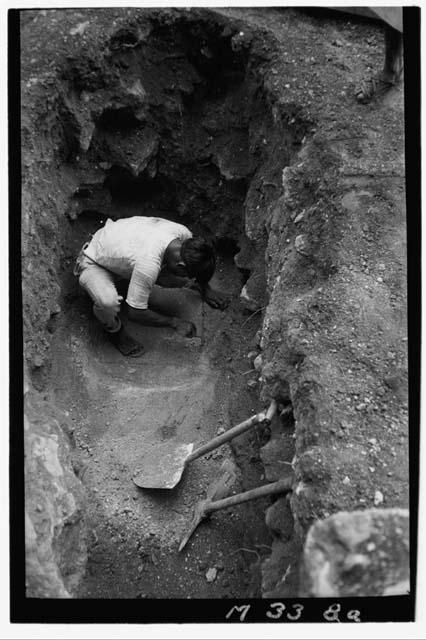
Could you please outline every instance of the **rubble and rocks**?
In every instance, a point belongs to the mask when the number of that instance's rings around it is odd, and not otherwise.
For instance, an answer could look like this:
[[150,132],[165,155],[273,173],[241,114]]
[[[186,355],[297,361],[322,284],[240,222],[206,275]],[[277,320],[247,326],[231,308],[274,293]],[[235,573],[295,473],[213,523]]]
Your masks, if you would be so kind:
[[83,486],[75,475],[72,463],[72,450],[65,431],[72,429],[66,416],[53,405],[43,400],[35,391],[28,391],[25,400],[25,430],[24,434],[25,462],[25,535],[26,557],[26,596],[32,598],[71,598],[75,593],[86,568],[87,552],[85,521],[85,498]]
[[210,583],[215,581],[217,576],[217,568],[215,567],[211,568],[209,568],[206,573],[206,578],[207,582],[211,582]]
[[399,595],[406,595],[410,591],[409,554],[409,517],[408,510],[400,509],[369,509],[364,511],[340,512],[314,524],[308,532],[304,549],[304,583],[305,595],[309,597],[341,597]]
[[293,417],[290,411],[286,411],[285,414],[278,419],[274,419],[270,426],[270,437],[268,441],[260,450],[260,455],[265,471],[265,477],[268,481],[272,482],[292,474],[292,459],[294,455],[294,440]]

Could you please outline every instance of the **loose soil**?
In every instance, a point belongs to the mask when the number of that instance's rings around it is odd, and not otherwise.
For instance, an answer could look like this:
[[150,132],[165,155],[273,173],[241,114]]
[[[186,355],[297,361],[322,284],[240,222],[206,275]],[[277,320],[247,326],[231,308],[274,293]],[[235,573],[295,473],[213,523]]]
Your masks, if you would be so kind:
[[[143,342],[147,352],[140,358],[124,358],[106,339],[93,320],[90,301],[83,293],[78,294],[68,272],[64,274],[64,291],[68,286],[66,320],[55,334],[53,344],[54,361],[52,394],[59,406],[68,412],[74,425],[75,463],[88,495],[89,561],[87,575],[77,596],[87,598],[215,598],[260,596],[260,562],[267,555],[270,538],[264,522],[264,510],[272,500],[265,499],[216,513],[199,527],[183,551],[178,553],[179,542],[191,522],[194,505],[205,497],[206,489],[215,478],[221,476],[221,464],[226,458],[235,465],[238,480],[233,493],[265,483],[258,452],[267,435],[261,427],[238,438],[237,457],[228,444],[189,465],[177,487],[171,491],[140,490],[131,479],[141,454],[150,451],[160,468],[163,445],[194,442],[197,446],[262,409],[255,392],[247,389],[246,381],[256,375],[247,358],[260,322],[258,317],[245,315],[238,304],[241,277],[231,260],[221,258],[213,285],[232,296],[230,309],[222,313],[205,305],[203,322],[201,301],[195,292],[157,289],[153,299],[159,309],[165,301],[182,317],[193,320],[203,340],[178,338],[172,330],[128,325],[131,334]],[[75,233],[75,249],[94,223],[82,221]],[[217,569],[217,577],[212,583],[206,580],[208,568]]]

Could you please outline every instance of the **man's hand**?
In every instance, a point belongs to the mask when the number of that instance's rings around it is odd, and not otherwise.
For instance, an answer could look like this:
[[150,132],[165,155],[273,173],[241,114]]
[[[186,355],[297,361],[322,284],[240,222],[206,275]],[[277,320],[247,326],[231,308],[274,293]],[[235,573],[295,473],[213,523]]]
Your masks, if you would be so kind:
[[192,337],[196,335],[196,329],[195,325],[191,322],[182,320],[178,318],[174,318],[173,323],[173,327],[177,333],[183,337]]
[[205,291],[203,297],[204,300],[210,307],[222,310],[226,308],[229,304],[229,299],[226,295],[212,289],[209,286]]

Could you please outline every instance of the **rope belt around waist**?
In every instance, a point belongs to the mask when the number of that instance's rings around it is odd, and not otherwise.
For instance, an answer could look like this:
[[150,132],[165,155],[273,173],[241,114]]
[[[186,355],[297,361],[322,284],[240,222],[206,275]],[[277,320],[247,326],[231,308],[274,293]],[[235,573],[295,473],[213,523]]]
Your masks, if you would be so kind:
[[81,260],[85,257],[93,263],[111,273],[115,276],[117,276],[117,274],[103,265],[99,263],[90,256],[85,253],[85,249],[86,250],[90,244],[90,242],[86,242],[82,247],[79,253],[74,265],[73,274],[78,277],[81,273],[80,266]]

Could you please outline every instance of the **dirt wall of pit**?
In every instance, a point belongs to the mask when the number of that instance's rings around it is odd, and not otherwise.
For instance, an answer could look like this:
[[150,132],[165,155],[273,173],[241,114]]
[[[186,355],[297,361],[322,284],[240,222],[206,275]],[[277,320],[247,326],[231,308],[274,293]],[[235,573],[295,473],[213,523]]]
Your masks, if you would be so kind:
[[[73,257],[66,248],[74,219],[92,210],[112,217],[117,198],[132,216],[138,201],[140,213],[148,213],[152,204],[218,240],[232,237],[241,247],[235,263],[250,275],[242,294],[242,304],[264,315],[257,364],[262,400],[279,399],[280,409],[292,407],[278,422],[263,459],[266,466],[291,451],[296,484],[291,499],[281,498],[271,507],[266,518],[274,535],[272,555],[264,567],[264,595],[284,596],[294,583],[299,563],[294,562],[311,524],[336,512],[373,506],[406,507],[408,500],[405,229],[402,92],[396,90],[382,103],[364,107],[355,103],[349,91],[353,78],[372,64],[381,64],[382,33],[379,25],[313,16],[293,10],[104,10],[24,12],[23,17],[22,57],[23,269],[25,356],[28,382],[41,397],[48,395],[50,337],[60,317],[61,299],[58,274],[71,271]],[[79,568],[84,562],[85,546],[81,536],[73,533],[80,555]],[[66,531],[79,531],[83,524],[82,508]],[[69,493],[80,494],[69,475]],[[66,544],[63,537],[52,541],[53,548]],[[223,119],[217,106],[235,115]],[[219,79],[217,68],[227,70]]]

